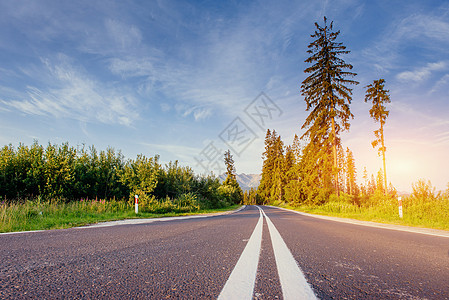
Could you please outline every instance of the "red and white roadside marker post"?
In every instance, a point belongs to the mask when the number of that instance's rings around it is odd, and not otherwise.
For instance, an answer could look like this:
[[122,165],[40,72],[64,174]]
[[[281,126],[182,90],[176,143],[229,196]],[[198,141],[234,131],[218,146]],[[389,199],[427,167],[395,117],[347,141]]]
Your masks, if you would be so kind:
[[402,198],[400,197],[398,197],[399,213],[399,217],[402,218],[403,218],[403,214],[402,203]]
[[135,195],[135,213],[138,214],[138,195]]

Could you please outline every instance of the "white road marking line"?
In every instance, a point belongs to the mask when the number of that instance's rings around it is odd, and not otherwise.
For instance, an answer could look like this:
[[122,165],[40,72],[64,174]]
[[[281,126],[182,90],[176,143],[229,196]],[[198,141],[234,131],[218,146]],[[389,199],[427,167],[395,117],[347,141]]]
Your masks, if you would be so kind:
[[278,272],[284,299],[317,299],[313,291],[307,282],[303,274],[290,251],[276,228],[264,211],[261,211],[266,218],[270,234]]
[[260,216],[257,224],[246,246],[218,298],[219,299],[252,299],[260,254],[262,238],[263,220],[262,212],[259,207]]

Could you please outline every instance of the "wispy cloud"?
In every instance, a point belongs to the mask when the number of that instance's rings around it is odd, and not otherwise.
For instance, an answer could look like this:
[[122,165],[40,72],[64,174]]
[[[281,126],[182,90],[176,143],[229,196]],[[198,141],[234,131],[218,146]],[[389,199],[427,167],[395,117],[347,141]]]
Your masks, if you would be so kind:
[[410,82],[410,81],[417,82],[424,81],[428,79],[434,71],[439,71],[448,69],[448,64],[444,61],[439,61],[441,62],[433,63],[429,63],[425,66],[420,68],[418,68],[412,71],[407,71],[399,73],[396,77],[401,81]]
[[447,95],[447,91],[449,87],[449,74],[446,74],[436,82],[432,88],[429,93],[431,94],[436,92],[441,91]]
[[[408,67],[410,65],[415,65],[416,61],[410,63],[410,56],[403,53],[412,45],[423,50],[422,52],[434,55],[446,53],[449,46],[449,23],[448,18],[441,14],[440,10],[436,9],[428,12],[417,13],[399,18],[385,27],[379,36],[380,38],[375,40],[371,43],[363,50],[362,54],[365,60],[384,73],[400,68],[404,65]],[[423,76],[427,75],[426,70],[421,70],[425,73],[406,73],[401,76],[418,80]],[[413,59],[419,59],[419,56]]]
[[51,78],[52,82],[47,84],[54,88],[41,88],[28,86],[27,91],[22,97],[22,99],[2,100],[3,106],[16,109],[26,114],[45,115],[60,118],[70,118],[86,122],[98,122],[110,124],[119,124],[129,126],[132,119],[138,117],[138,111],[135,109],[136,101],[132,95],[122,94],[112,87],[106,86],[89,78],[83,71],[73,67],[65,56],[60,55],[56,63],[49,60],[43,60],[43,70],[47,71],[44,77]]

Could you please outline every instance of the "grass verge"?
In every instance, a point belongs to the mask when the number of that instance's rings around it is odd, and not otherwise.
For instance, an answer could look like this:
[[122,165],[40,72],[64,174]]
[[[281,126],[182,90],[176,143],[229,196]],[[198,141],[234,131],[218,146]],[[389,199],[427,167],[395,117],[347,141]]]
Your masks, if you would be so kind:
[[152,211],[149,209],[144,210],[136,215],[134,211],[134,207],[125,202],[111,201],[97,201],[83,201],[66,203],[56,202],[46,202],[42,203],[33,201],[27,201],[21,204],[0,204],[0,233],[9,232],[56,229],[69,228],[106,221],[110,221],[126,219],[167,217],[222,212],[230,210],[237,209],[240,205],[234,205],[229,207],[218,209],[192,209],[184,207],[163,212],[159,209]]
[[403,218],[399,217],[397,201],[386,201],[377,205],[365,207],[343,202],[328,202],[323,205],[303,205],[299,206],[281,205],[280,206],[291,209],[308,213],[322,215],[355,219],[365,221],[370,221],[382,223],[417,227],[446,230],[449,230],[449,201],[436,201],[425,203],[409,203],[405,202],[403,206]]

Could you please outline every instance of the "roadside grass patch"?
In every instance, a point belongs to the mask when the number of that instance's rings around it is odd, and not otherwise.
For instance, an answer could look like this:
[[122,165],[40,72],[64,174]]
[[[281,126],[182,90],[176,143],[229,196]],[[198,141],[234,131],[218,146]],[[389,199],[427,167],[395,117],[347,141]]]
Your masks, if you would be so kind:
[[167,199],[163,201],[155,201],[152,205],[142,206],[139,205],[139,213],[136,215],[134,211],[134,205],[124,201],[89,200],[85,199],[66,203],[61,201],[52,201],[44,202],[27,200],[22,203],[0,203],[0,232],[11,232],[36,230],[59,229],[86,225],[100,222],[136,218],[151,218],[176,216],[219,212],[236,209],[240,205],[233,205],[218,209],[201,209],[198,205],[185,205],[188,201],[192,204],[191,198],[187,199],[180,199],[181,203]]
[[445,198],[441,198],[430,200],[423,200],[411,196],[402,198],[403,206],[403,218],[399,218],[398,206],[398,202],[395,197],[382,199],[371,204],[365,203],[351,203],[344,201],[344,197],[340,196],[340,198],[336,197],[321,205],[309,205],[303,204],[298,206],[282,205],[283,207],[309,213],[368,221],[409,226],[429,228],[436,229],[449,230],[449,200]]

